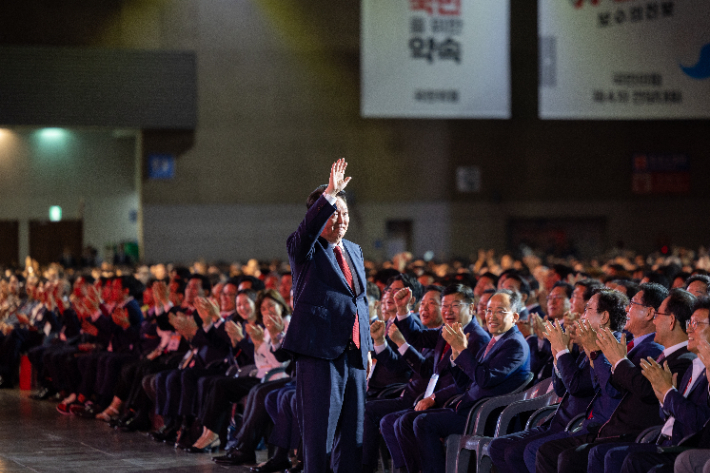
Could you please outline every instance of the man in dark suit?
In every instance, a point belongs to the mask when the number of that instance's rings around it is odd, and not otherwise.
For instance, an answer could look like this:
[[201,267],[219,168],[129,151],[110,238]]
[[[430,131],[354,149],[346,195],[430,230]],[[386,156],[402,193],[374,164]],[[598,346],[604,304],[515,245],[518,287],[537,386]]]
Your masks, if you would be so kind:
[[[622,394],[620,401],[606,422],[595,432],[549,443],[543,446],[538,454],[538,469],[543,465],[543,471],[595,471],[602,466],[600,461],[606,452],[619,442],[632,442],[637,434],[644,429],[662,422],[658,414],[658,405],[651,385],[641,374],[637,367],[642,359],[663,357],[676,371],[684,373],[694,357],[686,352],[687,336],[685,332],[685,323],[692,313],[694,297],[686,291],[678,289],[671,292],[658,308],[651,320],[655,325],[655,340],[662,342],[660,346],[647,334],[635,335],[635,343],[626,360],[622,355],[628,348],[612,339],[606,330],[597,331],[597,346],[605,348],[602,353],[597,352],[594,369],[604,376],[608,368],[610,376],[608,383]],[[639,332],[644,320],[648,322],[652,314],[634,314],[638,310],[632,308],[627,329],[633,332]],[[647,285],[636,296],[633,306],[641,305],[644,298],[638,296],[661,288]],[[554,459],[554,469],[550,461]]]
[[524,338],[515,325],[522,305],[519,293],[503,289],[496,292],[490,299],[486,313],[486,319],[488,330],[492,337],[484,350],[469,350],[467,339],[460,324],[446,325],[442,331],[443,337],[451,346],[452,351],[451,360],[456,365],[452,371],[459,390],[465,390],[464,395],[455,407],[429,410],[417,417],[414,423],[414,443],[409,435],[402,449],[408,452],[419,451],[422,462],[422,473],[443,473],[445,468],[444,448],[439,440],[449,435],[463,433],[469,409],[480,399],[509,393],[519,387],[527,380],[529,373],[529,348]]
[[[640,368],[645,379],[649,381],[661,406],[660,413],[665,423],[655,443],[649,444],[619,444],[605,451],[597,451],[596,447],[590,454],[590,468],[594,456],[594,462],[601,467],[608,464],[615,471],[622,471],[622,463],[627,471],[647,471],[651,469],[673,471],[673,463],[678,453],[657,454],[656,444],[666,447],[676,446],[683,439],[700,431],[703,425],[710,417],[710,408],[708,404],[708,384],[705,370],[701,358],[694,358],[690,367],[685,371],[685,375],[674,374],[669,357],[659,363],[651,360],[642,360]],[[687,324],[688,341],[687,350],[692,354],[697,354],[704,340],[710,339],[710,329],[708,325],[708,317],[710,313],[710,299],[702,298],[695,303],[693,314]]]
[[360,470],[366,380],[371,364],[370,352],[373,348],[369,332],[369,313],[366,295],[366,277],[362,249],[354,243],[343,239],[348,228],[349,216],[344,190],[351,178],[345,176],[346,162],[342,158],[332,165],[328,186],[317,188],[307,199],[307,214],[296,231],[288,237],[287,246],[293,277],[293,304],[295,309],[282,347],[295,355],[297,378],[296,400],[304,450],[304,468],[307,473],[324,473],[329,470],[328,455],[332,451],[332,466],[335,473]]
[[[424,348],[421,353],[407,343],[396,325],[392,325],[388,331],[388,340],[392,343],[386,343],[383,336],[374,337],[377,366],[382,365],[394,371],[398,369],[400,363],[405,363],[411,370],[412,375],[400,396],[395,399],[375,399],[367,402],[365,410],[365,427],[363,441],[363,472],[374,472],[377,466],[378,454],[380,423],[385,415],[411,408],[416,398],[425,391],[428,382],[433,372],[434,360],[434,350],[430,348]],[[441,313],[441,294],[444,287],[432,285],[425,288],[420,307],[419,318],[427,329],[438,329],[443,323]],[[394,468],[403,468],[406,464],[397,448],[392,454]]]
[[[406,287],[411,290],[413,296],[408,303],[407,313],[422,300],[424,289],[414,276],[406,274],[399,274],[393,278],[389,286],[385,291],[386,296],[383,300],[383,313],[384,320],[377,320],[371,323],[370,330],[375,346],[375,354],[382,351],[384,344],[389,345],[393,350],[397,350],[397,345],[389,338],[388,333],[393,324],[397,314],[397,309],[393,294]],[[374,399],[385,388],[390,385],[407,383],[411,376],[411,368],[403,358],[390,359],[390,363],[380,363],[380,357],[374,356],[373,367],[367,382],[367,400]]]
[[[458,392],[451,370],[451,347],[442,336],[442,329],[422,329],[416,321],[412,314],[399,312],[402,305],[410,295],[406,288],[397,294],[398,312],[396,323],[408,344],[422,352],[426,349],[434,349],[434,366],[422,399],[412,408],[386,415],[380,423],[380,429],[390,452],[394,458],[398,455],[404,462],[408,471],[417,473],[421,468],[421,461],[418,451],[404,450],[407,439],[413,437],[413,424],[417,417],[431,408],[441,407]],[[442,314],[444,322],[448,324],[459,323],[468,339],[468,343],[472,350],[482,350],[491,338],[477,322],[472,313],[472,306],[474,299],[473,292],[470,287],[459,284],[451,284],[442,292]]]

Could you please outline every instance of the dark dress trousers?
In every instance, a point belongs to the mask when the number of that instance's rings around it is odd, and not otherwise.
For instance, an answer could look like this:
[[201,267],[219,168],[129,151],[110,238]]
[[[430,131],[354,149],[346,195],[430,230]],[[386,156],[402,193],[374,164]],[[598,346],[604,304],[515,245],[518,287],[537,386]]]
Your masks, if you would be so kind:
[[[287,238],[287,250],[292,271],[294,310],[282,347],[295,355],[297,379],[296,397],[304,448],[304,469],[306,473],[325,473],[329,469],[328,454],[332,452],[332,466],[335,473],[361,470],[361,450],[366,382],[366,366],[369,353],[373,348],[369,330],[369,313],[365,290],[366,278],[362,249],[346,239],[341,242],[344,258],[352,272],[353,288],[347,281],[330,244],[319,236],[337,209],[322,195],[308,210],[297,230]],[[354,347],[353,332],[356,316],[359,322],[359,348]]]

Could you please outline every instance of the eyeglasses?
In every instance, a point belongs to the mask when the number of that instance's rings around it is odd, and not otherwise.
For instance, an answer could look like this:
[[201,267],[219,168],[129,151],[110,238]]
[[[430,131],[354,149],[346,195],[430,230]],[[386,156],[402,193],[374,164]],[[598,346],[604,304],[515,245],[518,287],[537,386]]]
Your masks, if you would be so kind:
[[590,307],[587,304],[584,309],[584,313],[589,312],[599,312],[598,308]]
[[655,312],[656,315],[670,316],[673,314],[671,313],[665,313],[658,311]]
[[698,325],[706,325],[710,326],[710,321],[700,321],[700,322],[696,320],[691,318],[692,319],[687,320],[685,326],[686,324],[686,331],[695,331],[698,327]]
[[454,304],[449,304],[443,305],[441,306],[442,310],[446,311],[451,310],[458,310],[462,307],[467,306],[470,304],[468,303],[458,303]]
[[487,309],[485,312],[486,315],[493,314],[495,314],[497,316],[502,317],[506,315],[507,313],[511,312],[510,310],[500,309],[494,311],[490,309]]
[[632,300],[628,302],[630,303],[629,304],[628,308],[630,309],[630,308],[635,305],[641,307],[647,308],[651,308],[651,306],[645,305]]

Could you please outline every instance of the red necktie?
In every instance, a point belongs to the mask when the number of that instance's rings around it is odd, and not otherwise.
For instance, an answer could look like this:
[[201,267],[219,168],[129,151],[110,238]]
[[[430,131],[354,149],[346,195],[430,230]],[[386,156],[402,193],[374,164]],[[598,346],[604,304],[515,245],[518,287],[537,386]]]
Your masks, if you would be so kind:
[[491,338],[491,339],[485,350],[483,358],[485,358],[489,352],[490,350],[496,342],[496,340],[495,338]]
[[[337,244],[334,248],[334,252],[339,265],[346,280],[346,281],[351,289],[354,289],[353,284],[353,279],[352,274],[346,260],[343,255],[342,250]],[[360,339],[359,318],[357,313],[355,316],[355,322],[353,326],[352,338],[355,344],[358,349],[360,348]]]
[[634,340],[631,340],[631,341],[627,343],[627,352],[631,351],[633,349],[634,345]]
[[440,362],[444,357],[445,353],[449,350],[450,346],[451,345],[447,342],[440,356]]
[[691,367],[688,369],[691,369],[691,375],[689,380],[685,388],[681,394],[685,396],[686,392],[687,392],[691,385],[693,380],[692,371],[692,364]]

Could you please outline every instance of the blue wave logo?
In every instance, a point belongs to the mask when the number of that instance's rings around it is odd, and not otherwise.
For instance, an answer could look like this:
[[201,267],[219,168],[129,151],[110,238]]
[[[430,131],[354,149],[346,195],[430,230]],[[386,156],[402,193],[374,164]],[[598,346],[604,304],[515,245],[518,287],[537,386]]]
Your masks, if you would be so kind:
[[699,80],[710,78],[710,42],[701,48],[699,61],[694,66],[688,67],[680,66],[683,72],[690,77]]

